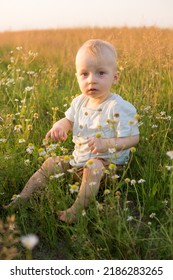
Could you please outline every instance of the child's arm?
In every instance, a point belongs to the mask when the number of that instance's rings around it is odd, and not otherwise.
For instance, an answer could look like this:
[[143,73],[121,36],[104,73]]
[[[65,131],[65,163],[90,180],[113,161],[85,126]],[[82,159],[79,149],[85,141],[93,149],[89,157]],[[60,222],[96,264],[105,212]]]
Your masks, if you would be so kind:
[[48,132],[46,135],[46,140],[48,140],[49,136],[52,140],[57,141],[65,141],[67,138],[67,133],[72,130],[73,124],[71,121],[66,118],[64,118],[56,122],[53,126]]
[[106,139],[100,138],[92,137],[88,139],[88,145],[90,148],[92,153],[96,154],[97,153],[103,153],[107,151],[109,150],[107,149],[115,148],[117,152],[118,151],[124,150],[134,146],[139,142],[139,135],[134,135],[134,136],[115,138]]
[[116,148],[117,151],[119,151],[130,148],[138,144],[139,140],[139,135],[134,135],[132,136],[126,137],[114,138],[110,139],[106,139],[107,141],[107,147],[110,148],[114,148],[112,147]]

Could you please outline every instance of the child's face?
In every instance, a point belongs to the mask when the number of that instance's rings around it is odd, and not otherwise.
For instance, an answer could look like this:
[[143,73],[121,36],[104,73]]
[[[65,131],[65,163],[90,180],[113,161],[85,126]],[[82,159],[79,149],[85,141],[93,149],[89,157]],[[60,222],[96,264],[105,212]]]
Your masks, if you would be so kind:
[[117,79],[117,76],[115,72],[115,59],[112,55],[108,50],[103,50],[101,54],[98,56],[94,55],[90,53],[85,49],[81,49],[77,55],[76,62],[76,69],[77,73],[76,73],[79,85],[81,92],[89,97],[94,98],[106,99],[110,94],[110,90],[113,83],[116,83]]

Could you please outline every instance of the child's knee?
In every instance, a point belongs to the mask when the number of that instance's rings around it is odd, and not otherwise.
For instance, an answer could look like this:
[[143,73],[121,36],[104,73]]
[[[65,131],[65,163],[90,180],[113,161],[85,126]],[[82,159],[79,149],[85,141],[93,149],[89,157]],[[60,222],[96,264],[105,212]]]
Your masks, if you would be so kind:
[[86,168],[84,168],[84,173],[87,173],[88,175],[88,171],[89,172],[91,176],[91,174],[99,176],[100,175],[102,175],[102,173],[104,165],[102,161],[103,160],[98,159],[94,159],[87,161],[86,166]]
[[[92,163],[90,167],[92,167],[92,169],[100,169],[98,170],[102,169],[103,165],[104,167],[103,160],[102,159],[94,158],[93,160],[92,158]],[[90,159],[89,161],[91,161]]]
[[45,172],[50,174],[54,173],[57,169],[59,163],[58,158],[59,157],[50,157],[46,159],[42,165],[41,169]]

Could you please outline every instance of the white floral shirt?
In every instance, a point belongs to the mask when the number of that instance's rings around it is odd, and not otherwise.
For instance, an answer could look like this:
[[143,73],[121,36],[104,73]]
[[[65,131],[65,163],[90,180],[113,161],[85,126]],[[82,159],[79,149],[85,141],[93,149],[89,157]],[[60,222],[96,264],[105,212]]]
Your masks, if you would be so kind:
[[109,98],[105,101],[99,105],[98,109],[92,109],[85,106],[88,100],[88,97],[82,94],[74,98],[69,109],[65,113],[66,118],[73,122],[73,141],[75,145],[73,154],[74,160],[71,160],[71,165],[78,167],[83,167],[87,160],[94,158],[102,158],[110,161],[116,164],[123,164],[128,161],[129,157],[130,150],[128,149],[121,151],[116,152],[115,149],[108,149],[108,151],[104,153],[93,154],[90,150],[88,146],[87,141],[88,137],[93,137],[99,134],[100,137],[105,138],[111,138],[126,137],[135,135],[139,135],[138,123],[135,118],[136,110],[132,104],[125,100],[117,94],[111,94]]

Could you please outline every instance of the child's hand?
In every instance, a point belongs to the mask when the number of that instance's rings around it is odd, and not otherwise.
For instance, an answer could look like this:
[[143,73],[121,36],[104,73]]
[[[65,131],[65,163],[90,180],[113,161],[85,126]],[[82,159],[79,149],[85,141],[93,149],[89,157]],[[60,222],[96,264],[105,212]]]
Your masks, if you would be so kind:
[[107,150],[107,139],[105,139],[94,137],[90,137],[88,140],[88,145],[90,149],[93,154],[102,153],[106,152]]
[[50,138],[54,141],[65,141],[67,139],[67,135],[66,131],[63,127],[58,124],[55,123],[51,129],[50,129],[46,135],[46,139],[47,141],[49,137]]

